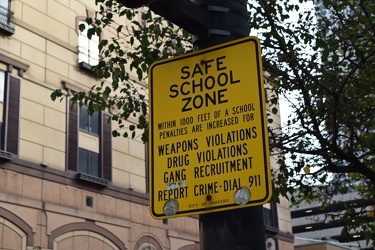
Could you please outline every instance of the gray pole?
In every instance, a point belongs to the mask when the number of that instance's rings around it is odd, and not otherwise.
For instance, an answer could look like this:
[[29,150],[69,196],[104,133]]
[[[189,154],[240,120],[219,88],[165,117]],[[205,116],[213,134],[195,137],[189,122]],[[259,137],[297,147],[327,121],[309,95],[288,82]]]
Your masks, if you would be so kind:
[[201,250],[265,250],[265,236],[263,218],[263,206],[257,206],[255,207],[250,207],[207,214],[199,215],[200,227],[200,242]]
[[[200,229],[201,250],[265,250],[265,230],[263,218],[263,206],[257,206],[255,207],[249,207],[220,212],[199,215]],[[208,10],[210,14],[210,26],[207,35],[194,35],[194,50],[199,50],[240,38],[245,37],[249,35],[249,29],[247,9],[247,0],[192,0],[197,4]]]
[[240,38],[245,37],[249,35],[249,28],[247,8],[247,0],[193,0],[194,3],[208,10],[210,16],[210,20],[208,34],[202,35],[194,35],[193,41],[195,48],[195,50],[202,49],[223,43]]

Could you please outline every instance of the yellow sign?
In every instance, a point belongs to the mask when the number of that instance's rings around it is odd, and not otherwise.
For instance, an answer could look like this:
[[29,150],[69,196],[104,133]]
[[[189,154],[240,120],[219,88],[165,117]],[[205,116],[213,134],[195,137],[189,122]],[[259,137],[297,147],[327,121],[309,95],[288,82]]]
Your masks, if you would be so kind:
[[219,211],[265,204],[271,196],[271,184],[263,77],[259,40],[254,37],[247,37],[228,43],[154,63],[149,70],[150,122],[149,126],[150,138],[149,144],[150,210],[152,217],[159,219]]

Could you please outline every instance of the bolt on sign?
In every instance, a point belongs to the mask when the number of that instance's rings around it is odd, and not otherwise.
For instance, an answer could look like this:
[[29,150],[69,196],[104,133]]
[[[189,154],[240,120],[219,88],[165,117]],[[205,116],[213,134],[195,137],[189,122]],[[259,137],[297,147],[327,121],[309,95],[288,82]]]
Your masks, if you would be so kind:
[[254,37],[247,37],[203,50],[156,62],[149,68],[150,125],[149,160],[150,213],[154,218],[159,219],[214,212],[264,204],[268,201],[271,195],[271,185],[263,75],[259,40]]

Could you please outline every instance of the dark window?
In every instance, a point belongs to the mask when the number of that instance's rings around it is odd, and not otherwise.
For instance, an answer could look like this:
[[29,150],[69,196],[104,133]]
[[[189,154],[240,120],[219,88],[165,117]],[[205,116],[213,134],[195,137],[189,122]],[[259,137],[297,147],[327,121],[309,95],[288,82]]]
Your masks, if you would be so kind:
[[5,81],[5,72],[1,71],[0,72],[0,103],[3,103],[4,101],[4,97]]
[[[79,111],[76,105],[71,106],[69,103],[68,124],[67,155],[68,153],[67,169],[78,173],[82,173],[104,179],[110,181],[112,180],[112,133],[111,124],[108,122],[110,115],[104,112],[97,113],[96,118],[92,116],[91,117],[87,115],[87,110],[85,113],[85,107]],[[93,152],[83,148],[80,148],[78,138],[80,130],[92,134],[99,135],[99,153]],[[84,125],[81,125],[81,119]],[[83,114],[82,117],[79,113]],[[92,124],[96,122],[96,125]]]
[[100,174],[99,169],[99,154],[95,153],[85,149],[80,148],[79,151],[79,171],[80,173],[84,173],[92,176],[101,177],[99,174]]
[[271,209],[265,208],[263,208],[264,222],[265,225],[269,226],[273,226],[272,216]]
[[[5,79],[5,72],[1,71],[0,72],[0,110],[1,114],[4,114],[4,97]],[[2,138],[3,138],[2,134],[3,128],[3,116],[1,116],[0,119],[0,142],[2,142]],[[3,148],[1,145],[1,149]],[[2,146],[2,143],[1,144]]]
[[98,135],[100,135],[99,126],[99,113],[97,112],[95,112],[90,116],[87,111],[87,106],[82,106],[80,111],[80,115],[79,126],[80,130],[83,131],[93,134]]
[[[0,69],[0,108],[1,112],[0,119],[0,149],[2,152],[3,157],[9,154],[3,154],[3,152],[11,153],[17,155],[19,150],[19,143],[20,99],[21,78],[23,74],[30,66],[5,55],[0,53],[0,62],[8,68],[9,72],[1,71]],[[13,75],[10,71],[18,71],[18,75]],[[0,0],[1,3],[6,3],[2,0]]]
[[10,9],[10,1],[8,0],[0,0],[0,30],[7,35],[10,35],[14,34],[13,19],[13,14]]
[[1,143],[1,150],[15,154],[18,154],[19,140],[19,126],[20,104],[20,86],[21,80],[18,78],[6,72],[0,71],[0,103],[2,116],[0,120],[0,125],[1,131],[0,135]]
[[277,229],[278,227],[278,223],[277,208],[277,204],[273,202],[270,203],[270,208],[267,208],[263,207],[263,212],[264,224],[269,228],[273,228]]
[[[99,165],[99,154],[88,150],[87,149],[79,148],[79,170],[78,172],[87,174],[93,176],[97,177],[101,177],[101,173]],[[79,113],[79,125],[80,131],[94,135],[99,137],[100,133],[99,128],[100,128],[99,121],[99,113],[95,112],[90,116],[87,111],[88,110],[87,106],[82,106]]]

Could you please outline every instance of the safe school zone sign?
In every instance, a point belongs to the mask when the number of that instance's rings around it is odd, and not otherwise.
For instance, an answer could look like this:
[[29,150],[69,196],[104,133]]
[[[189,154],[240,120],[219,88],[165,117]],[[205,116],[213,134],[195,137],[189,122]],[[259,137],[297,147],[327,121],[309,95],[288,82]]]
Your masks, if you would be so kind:
[[150,117],[149,122],[149,161],[150,213],[154,218],[159,219],[213,212],[265,204],[271,196],[271,183],[263,77],[259,40],[254,37],[247,37],[217,46],[154,63],[149,70]]

